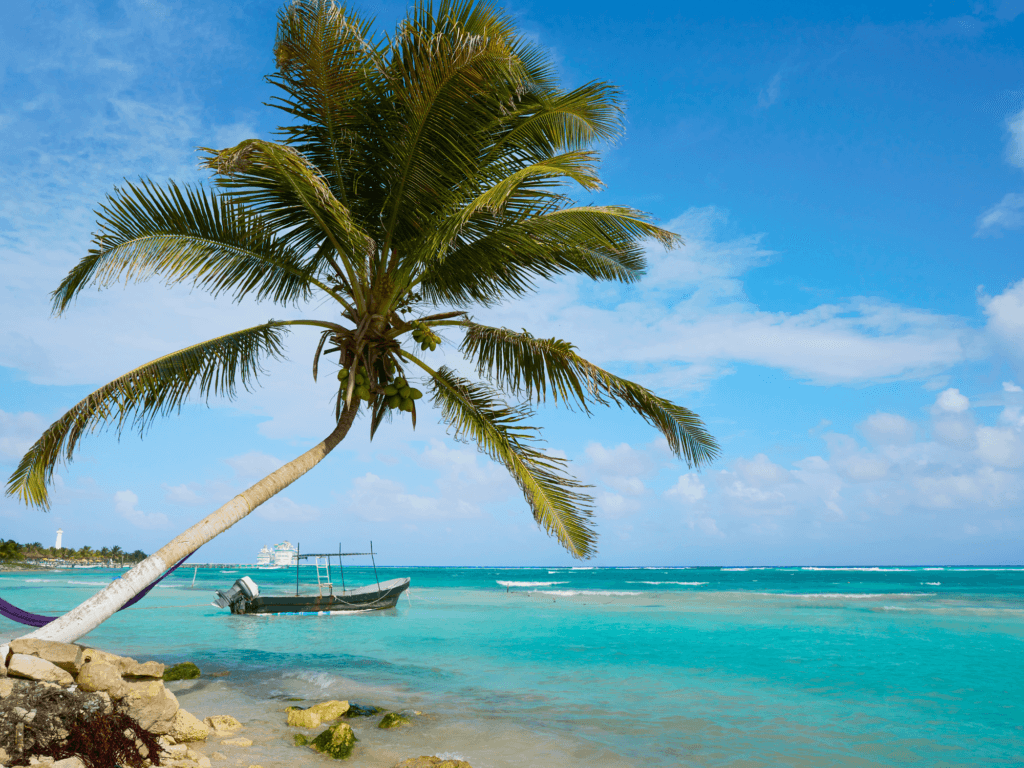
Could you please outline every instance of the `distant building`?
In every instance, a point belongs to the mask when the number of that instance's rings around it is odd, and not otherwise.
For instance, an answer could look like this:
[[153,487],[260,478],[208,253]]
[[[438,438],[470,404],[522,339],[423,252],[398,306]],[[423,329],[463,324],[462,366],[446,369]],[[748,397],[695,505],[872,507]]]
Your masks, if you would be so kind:
[[62,533],[63,533],[62,529],[58,529],[56,533],[56,542],[54,546],[58,550],[62,548]]

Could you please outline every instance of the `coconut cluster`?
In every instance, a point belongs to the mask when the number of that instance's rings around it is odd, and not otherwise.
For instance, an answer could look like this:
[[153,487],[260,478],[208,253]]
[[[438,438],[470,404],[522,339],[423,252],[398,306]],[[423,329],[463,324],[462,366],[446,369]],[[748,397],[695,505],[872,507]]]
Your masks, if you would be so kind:
[[425,328],[417,328],[412,333],[413,340],[420,344],[420,348],[424,351],[428,350],[435,351],[440,341],[438,336],[430,330]]
[[[389,409],[412,412],[414,408],[414,402],[423,396],[422,391],[409,385],[408,381],[401,375],[396,375],[396,367],[390,359],[377,367],[376,376],[369,376],[362,364],[355,369],[355,384],[353,393],[358,398],[372,403],[380,396]],[[337,375],[342,388],[347,388],[351,374],[349,369],[342,368]]]

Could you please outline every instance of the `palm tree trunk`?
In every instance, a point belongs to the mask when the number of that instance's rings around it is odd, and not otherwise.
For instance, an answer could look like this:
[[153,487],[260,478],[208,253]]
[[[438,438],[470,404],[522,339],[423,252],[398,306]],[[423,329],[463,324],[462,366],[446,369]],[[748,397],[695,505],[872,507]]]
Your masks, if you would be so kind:
[[106,621],[126,603],[174,564],[241,520],[263,503],[287,487],[315,466],[337,446],[349,431],[358,410],[358,401],[344,412],[335,430],[323,441],[235,497],[134,567],[129,572],[71,611],[25,637],[69,643],[74,642]]

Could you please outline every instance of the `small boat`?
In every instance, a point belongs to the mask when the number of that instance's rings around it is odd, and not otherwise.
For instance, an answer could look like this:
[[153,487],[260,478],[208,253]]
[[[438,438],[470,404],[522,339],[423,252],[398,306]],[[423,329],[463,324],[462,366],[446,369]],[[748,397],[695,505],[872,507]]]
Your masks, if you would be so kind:
[[[294,596],[261,596],[258,585],[248,576],[237,579],[229,591],[216,591],[217,598],[213,604],[221,608],[230,608],[232,614],[278,614],[329,613],[388,609],[395,607],[400,596],[410,585],[410,578],[399,578],[381,582],[376,576],[375,560],[374,565],[375,584],[347,590],[344,580],[342,557],[361,556],[374,556],[371,541],[370,553],[346,553],[340,552],[325,554],[295,554],[296,591]],[[314,560],[317,578],[317,594],[300,594],[299,565],[302,560]],[[337,572],[341,578],[341,590],[336,590],[331,577],[331,558],[338,558]]]

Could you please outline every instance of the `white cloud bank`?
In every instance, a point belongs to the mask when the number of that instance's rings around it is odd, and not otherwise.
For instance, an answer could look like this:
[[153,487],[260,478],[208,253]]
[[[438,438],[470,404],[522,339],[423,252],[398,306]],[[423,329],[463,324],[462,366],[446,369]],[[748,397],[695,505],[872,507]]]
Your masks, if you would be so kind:
[[[1001,200],[979,216],[975,236],[999,234],[1001,230],[1019,229],[1024,225],[1024,193],[1007,193]],[[1006,159],[1009,164],[1024,170],[1024,109],[1007,119],[1006,124],[1007,132]]]

